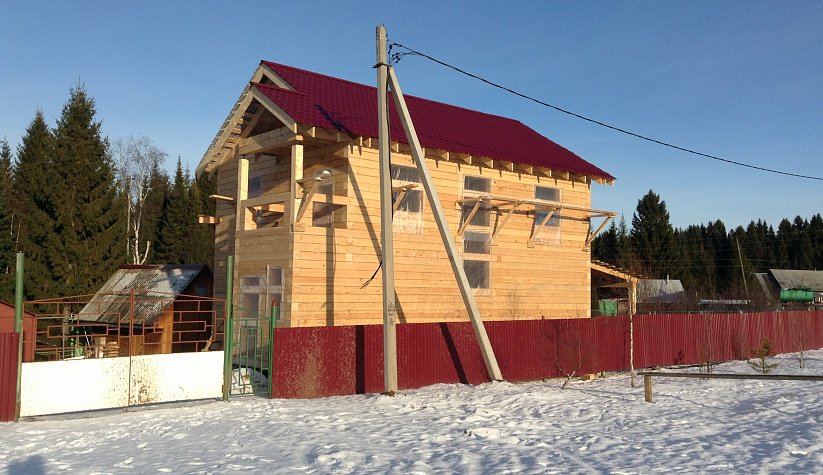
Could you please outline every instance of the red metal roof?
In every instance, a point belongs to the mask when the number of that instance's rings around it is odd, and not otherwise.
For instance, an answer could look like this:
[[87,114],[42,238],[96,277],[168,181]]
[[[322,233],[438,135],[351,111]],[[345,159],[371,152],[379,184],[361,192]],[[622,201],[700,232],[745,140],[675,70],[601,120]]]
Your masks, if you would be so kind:
[[[519,121],[406,95],[406,101],[420,141],[423,147],[455,152],[610,179],[614,177],[565,148],[544,137]],[[296,90],[292,91],[272,85],[254,84],[253,86],[279,106],[297,122],[301,124],[339,130],[355,136],[378,137],[376,88],[280,64],[264,61],[262,62]],[[390,98],[390,132],[393,140],[403,143],[408,143],[392,100]]]

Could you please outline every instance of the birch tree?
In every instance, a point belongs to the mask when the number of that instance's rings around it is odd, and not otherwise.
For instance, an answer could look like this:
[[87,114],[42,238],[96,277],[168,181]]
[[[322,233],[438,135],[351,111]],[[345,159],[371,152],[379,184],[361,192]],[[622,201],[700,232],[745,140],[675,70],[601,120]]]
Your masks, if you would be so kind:
[[116,140],[114,146],[114,152],[117,164],[120,185],[124,194],[128,197],[127,202],[128,209],[126,249],[130,261],[136,265],[144,264],[147,260],[154,236],[154,230],[146,229],[144,220],[149,197],[153,190],[153,172],[160,168],[167,155],[164,151],[155,146],[148,137],[131,137]]

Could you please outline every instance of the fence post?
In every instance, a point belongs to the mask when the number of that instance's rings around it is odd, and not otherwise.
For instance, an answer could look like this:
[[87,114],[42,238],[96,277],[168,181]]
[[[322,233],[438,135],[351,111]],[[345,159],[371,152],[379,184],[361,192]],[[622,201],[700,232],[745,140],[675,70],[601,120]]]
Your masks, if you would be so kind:
[[23,305],[24,275],[24,256],[22,252],[18,252],[16,256],[16,280],[15,303],[15,332],[18,336],[17,378],[16,387],[16,392],[14,422],[18,422],[21,408],[21,386],[22,368],[23,346],[24,335],[23,334]]
[[274,362],[273,358],[274,354],[274,348],[276,321],[279,316],[279,306],[277,300],[273,298],[272,302],[270,319],[269,334],[270,341],[269,344],[269,352],[268,357],[269,363],[268,386],[269,399],[273,397],[273,390],[274,386],[273,382],[274,374]]
[[233,323],[233,256],[228,256],[226,262],[226,301],[224,332],[224,371],[223,394],[223,400],[228,402],[230,394],[232,381],[233,340],[234,336]]
[[644,374],[644,397],[645,401],[650,403],[654,401],[653,400],[652,376],[648,374]]

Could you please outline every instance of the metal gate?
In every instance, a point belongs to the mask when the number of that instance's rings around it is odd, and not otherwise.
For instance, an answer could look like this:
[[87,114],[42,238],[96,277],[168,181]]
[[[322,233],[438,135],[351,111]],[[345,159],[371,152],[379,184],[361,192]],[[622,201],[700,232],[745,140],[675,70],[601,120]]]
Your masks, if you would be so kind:
[[230,331],[233,335],[227,348],[227,352],[231,355],[231,396],[257,395],[268,397],[272,394],[272,380],[273,338],[277,316],[277,307],[274,301],[269,314],[261,314],[254,310],[246,309],[236,305],[232,307]]
[[33,351],[25,356],[21,378],[21,416],[37,415],[109,408],[151,403],[217,397],[222,393],[222,378],[225,304],[223,300],[196,296],[148,291],[131,291],[25,302],[25,309],[36,321],[36,331],[24,336],[24,345],[31,345]]

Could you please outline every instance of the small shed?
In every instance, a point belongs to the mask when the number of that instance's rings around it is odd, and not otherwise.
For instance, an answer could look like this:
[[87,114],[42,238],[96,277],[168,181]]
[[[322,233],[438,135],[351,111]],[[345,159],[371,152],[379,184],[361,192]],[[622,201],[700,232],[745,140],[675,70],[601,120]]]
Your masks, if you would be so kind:
[[103,286],[77,314],[78,324],[74,326],[86,337],[80,339],[88,349],[86,357],[119,356],[197,351],[207,348],[214,336],[214,319],[210,308],[204,308],[210,301],[204,304],[200,299],[210,297],[212,292],[212,276],[206,265],[122,265]]

